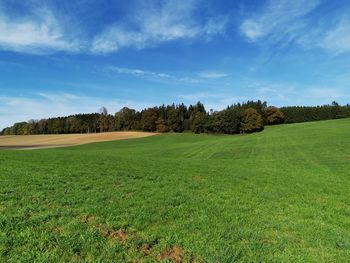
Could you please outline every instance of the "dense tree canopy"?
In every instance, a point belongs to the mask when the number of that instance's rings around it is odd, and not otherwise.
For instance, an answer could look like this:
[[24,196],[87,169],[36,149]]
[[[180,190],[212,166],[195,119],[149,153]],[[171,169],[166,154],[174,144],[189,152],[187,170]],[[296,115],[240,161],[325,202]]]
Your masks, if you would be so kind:
[[285,118],[285,123],[295,123],[312,121],[325,120],[342,118],[346,118],[350,117],[350,105],[341,106],[337,103],[333,102],[332,105],[314,106],[315,107],[307,106],[300,106],[284,107],[280,108],[281,112],[282,112]]
[[267,107],[267,102],[257,101],[249,101],[232,105],[221,111],[213,111],[207,112],[203,104],[199,102],[194,105],[175,104],[149,108],[139,111],[125,107],[113,115],[109,114],[106,108],[102,107],[98,113],[84,114],[79,114],[70,116],[28,121],[16,123],[12,126],[4,129],[0,135],[54,134],[75,133],[89,133],[113,131],[122,131],[139,130],[155,132],[176,132],[191,131],[195,133],[213,133],[232,134],[257,132],[263,130],[265,125],[333,119],[350,117],[350,105],[342,106],[335,102],[330,105],[317,106],[313,107],[284,107],[280,108],[272,107]]

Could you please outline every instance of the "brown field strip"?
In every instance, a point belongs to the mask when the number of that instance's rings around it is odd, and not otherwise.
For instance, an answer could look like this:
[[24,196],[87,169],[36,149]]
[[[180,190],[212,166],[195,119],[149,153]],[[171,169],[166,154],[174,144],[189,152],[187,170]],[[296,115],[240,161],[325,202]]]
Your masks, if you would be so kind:
[[95,142],[110,141],[115,140],[121,140],[135,138],[139,138],[151,136],[155,135],[157,133],[137,132],[107,132],[105,133],[76,134],[43,135],[22,135],[0,136],[0,149],[30,149],[45,148],[58,147],[71,146],[90,143]]

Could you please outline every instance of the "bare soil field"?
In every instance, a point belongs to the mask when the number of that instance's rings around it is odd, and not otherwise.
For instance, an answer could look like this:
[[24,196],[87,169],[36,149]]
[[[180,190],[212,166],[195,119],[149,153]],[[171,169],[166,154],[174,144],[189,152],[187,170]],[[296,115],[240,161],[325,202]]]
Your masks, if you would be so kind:
[[22,135],[0,136],[0,149],[31,149],[44,148],[59,147],[70,146],[89,143],[96,142],[117,140],[121,140],[135,138],[139,138],[151,136],[155,135],[155,133],[139,132],[108,132],[104,133],[77,134],[42,135]]

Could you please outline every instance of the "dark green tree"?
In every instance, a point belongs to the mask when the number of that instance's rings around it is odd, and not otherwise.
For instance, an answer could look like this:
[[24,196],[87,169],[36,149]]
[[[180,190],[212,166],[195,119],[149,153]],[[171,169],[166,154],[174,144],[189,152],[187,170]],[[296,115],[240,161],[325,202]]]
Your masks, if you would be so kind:
[[137,119],[136,112],[134,109],[131,109],[127,107],[123,107],[122,109],[115,114],[115,129],[118,130],[128,130],[126,131],[132,130],[136,130]]
[[194,114],[192,122],[192,131],[197,134],[205,132],[206,130],[207,121],[207,117],[206,113],[198,111]]

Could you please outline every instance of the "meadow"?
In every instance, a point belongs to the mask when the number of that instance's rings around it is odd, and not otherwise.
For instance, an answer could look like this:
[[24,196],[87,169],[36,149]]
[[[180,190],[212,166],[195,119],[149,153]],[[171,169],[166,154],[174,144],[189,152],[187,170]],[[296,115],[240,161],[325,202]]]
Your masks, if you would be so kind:
[[226,135],[164,134],[145,138],[95,143],[70,147],[24,151],[0,149],[0,262],[239,262],[349,262],[350,255],[350,119],[336,120],[273,126],[269,126],[262,132],[249,135]]

